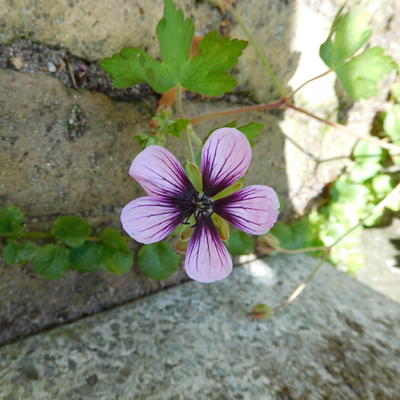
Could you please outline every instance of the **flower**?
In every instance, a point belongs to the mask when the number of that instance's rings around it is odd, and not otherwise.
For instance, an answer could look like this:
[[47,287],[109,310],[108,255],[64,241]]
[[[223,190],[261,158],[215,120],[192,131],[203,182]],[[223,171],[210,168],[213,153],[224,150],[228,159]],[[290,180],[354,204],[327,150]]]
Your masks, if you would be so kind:
[[199,194],[187,176],[182,166],[172,153],[160,146],[150,146],[137,155],[130,167],[129,174],[141,184],[148,196],[135,199],[124,207],[121,214],[121,221],[124,229],[132,238],[141,243],[148,244],[160,241],[172,233],[179,224],[188,222],[189,217],[194,216],[196,223],[186,251],[185,268],[190,278],[202,282],[213,282],[223,279],[229,275],[232,269],[232,259],[221,239],[212,218],[214,212],[236,227],[248,233],[256,235],[264,234],[275,224],[279,211],[279,202],[275,191],[268,186],[256,185],[245,187],[230,195],[213,201],[213,197],[234,183],[245,174],[250,164],[252,153],[247,137],[235,128],[219,128],[212,133],[203,147],[201,162],[203,189]]

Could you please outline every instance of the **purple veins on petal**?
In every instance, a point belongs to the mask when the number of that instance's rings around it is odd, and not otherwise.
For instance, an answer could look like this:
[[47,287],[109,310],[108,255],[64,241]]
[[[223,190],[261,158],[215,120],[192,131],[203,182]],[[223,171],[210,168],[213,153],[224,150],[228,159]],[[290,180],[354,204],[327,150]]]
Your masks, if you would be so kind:
[[154,145],[148,147],[140,153],[137,156],[133,161],[129,170],[129,174],[140,183],[148,195],[160,197],[173,197],[186,191],[194,187],[188,178],[181,164],[174,155],[163,147]]
[[186,252],[185,265],[186,272],[190,278],[200,282],[207,283],[214,282],[225,278],[232,272],[232,259],[225,246],[220,238],[211,218],[207,217],[200,217],[198,220]]
[[121,218],[122,225],[124,229],[132,238],[141,243],[148,244],[158,242],[166,237],[178,226],[181,221],[181,213],[175,206],[164,199],[149,196],[147,197],[141,197],[134,200],[129,203],[122,209]]
[[215,201],[214,207],[214,211],[233,225],[245,232],[256,235],[264,234],[269,231],[276,222],[279,212],[279,201],[276,192],[270,187],[262,185],[254,185],[242,189],[228,196]]
[[252,153],[250,145],[245,135],[235,128],[220,128],[213,132],[208,139],[203,148],[202,157],[203,190],[210,198],[222,190],[231,185],[245,174],[251,162]]

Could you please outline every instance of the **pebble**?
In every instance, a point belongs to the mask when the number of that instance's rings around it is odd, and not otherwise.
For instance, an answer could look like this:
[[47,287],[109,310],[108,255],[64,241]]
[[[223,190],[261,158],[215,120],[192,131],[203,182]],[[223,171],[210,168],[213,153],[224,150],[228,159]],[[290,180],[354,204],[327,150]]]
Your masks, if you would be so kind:
[[56,67],[52,62],[48,62],[47,67],[48,71],[51,73],[52,73],[56,72],[57,68]]

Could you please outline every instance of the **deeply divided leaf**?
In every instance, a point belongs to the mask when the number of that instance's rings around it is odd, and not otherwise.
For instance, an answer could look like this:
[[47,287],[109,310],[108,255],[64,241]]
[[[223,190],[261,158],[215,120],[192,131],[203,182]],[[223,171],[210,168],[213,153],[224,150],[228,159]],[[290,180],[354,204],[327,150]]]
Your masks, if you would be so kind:
[[323,61],[331,68],[335,68],[357,52],[369,39],[371,37],[372,31],[369,27],[369,15],[360,11],[355,11],[344,14],[338,15],[333,22],[331,31],[329,37],[320,47],[320,55]]
[[374,47],[366,50],[359,55],[352,58],[351,60],[340,66],[336,70],[337,74],[347,92],[354,100],[358,100],[362,98],[369,98],[378,94],[378,83],[389,73],[396,67],[396,64],[390,56],[384,54],[384,49],[380,47]]
[[217,96],[233,90],[237,86],[237,81],[227,72],[235,66],[242,52],[247,45],[246,41],[236,39],[230,40],[229,38],[220,36],[218,32],[209,32],[200,42],[198,54],[190,60],[189,67],[182,81],[182,86],[195,92],[210,96]]
[[172,87],[178,85],[190,90],[207,95],[221,95],[226,92],[233,90],[237,83],[235,79],[227,71],[233,68],[247,43],[240,40],[232,40],[221,36],[216,32],[209,32],[200,43],[197,55],[190,59],[190,50],[194,33],[194,26],[191,19],[185,19],[182,11],[177,9],[172,0],[165,0],[164,15],[157,27],[157,36],[160,44],[161,62],[157,61],[141,50],[134,48],[127,48],[110,58],[103,60],[99,65],[111,75],[115,86],[121,88],[144,82],[149,83],[156,92],[164,93]]
[[147,75],[141,64],[140,59],[145,56],[145,52],[136,48],[125,48],[119,53],[114,55],[110,58],[103,59],[100,63],[100,67],[111,75],[115,88],[126,88],[137,84],[147,82]]
[[159,23],[156,30],[159,41],[162,60],[163,64],[167,65],[168,69],[175,80],[179,81],[183,74],[188,62],[190,49],[194,32],[194,26],[191,19],[185,19],[182,10],[177,9],[172,0],[165,0],[164,16]]
[[355,11],[344,14],[339,14],[334,21],[328,38],[320,47],[320,56],[325,63],[336,72],[343,86],[349,95],[355,100],[375,96],[378,92],[378,84],[382,79],[386,75],[396,67],[396,64],[390,56],[384,54],[384,50],[379,47],[369,48],[360,54],[355,55],[367,42],[371,36],[372,30],[368,27],[369,19],[368,15],[360,11]]

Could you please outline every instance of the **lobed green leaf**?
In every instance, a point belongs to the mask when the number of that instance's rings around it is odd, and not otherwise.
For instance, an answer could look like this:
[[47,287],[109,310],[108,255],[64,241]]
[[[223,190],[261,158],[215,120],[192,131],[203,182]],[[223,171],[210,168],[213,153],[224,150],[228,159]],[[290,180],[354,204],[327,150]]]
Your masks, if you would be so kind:
[[141,64],[141,58],[146,56],[145,52],[136,48],[124,48],[120,53],[114,54],[111,58],[107,58],[101,61],[99,65],[105,71],[110,74],[113,80],[113,83],[116,88],[126,88],[137,84],[147,82],[147,74]]
[[384,49],[380,47],[374,47],[366,50],[359,55],[354,57],[349,61],[336,68],[336,72],[345,89],[354,100],[359,100],[363,98],[369,98],[378,94],[378,84],[383,78],[385,76],[393,70],[397,65],[390,56],[384,54]]
[[193,91],[210,96],[219,95],[232,90],[237,84],[236,80],[226,72],[236,65],[238,58],[247,44],[245,41],[229,39],[221,36],[216,32],[211,32],[204,37],[199,46],[198,54],[189,60],[190,50],[194,33],[194,26],[191,19],[185,19],[182,11],[177,9],[172,0],[165,0],[164,15],[157,27],[157,36],[160,44],[161,62],[157,61],[141,50],[134,48],[127,48],[115,55],[102,61],[99,65],[110,74],[116,87],[122,88],[145,82],[149,83],[155,91],[163,93],[175,86],[180,86]]
[[230,40],[229,38],[220,36],[218,32],[209,32],[201,41],[199,47],[198,54],[192,58],[181,83],[182,86],[192,91],[210,96],[217,96],[233,90],[237,86],[237,81],[227,71],[235,66],[242,52],[247,45],[246,41],[236,39]]
[[332,28],[328,38],[320,47],[320,56],[325,63],[330,67],[334,69],[340,65],[346,60],[356,53],[361,47],[365,45],[370,38],[373,30],[369,28],[369,15],[361,11],[354,11],[344,14],[339,14],[335,19],[332,25]]

